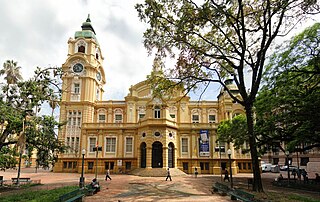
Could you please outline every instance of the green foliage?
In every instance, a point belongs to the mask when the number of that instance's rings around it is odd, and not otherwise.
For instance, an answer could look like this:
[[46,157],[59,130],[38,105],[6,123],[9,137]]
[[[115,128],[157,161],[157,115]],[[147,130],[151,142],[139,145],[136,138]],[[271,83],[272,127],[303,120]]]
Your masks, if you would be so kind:
[[13,194],[8,196],[0,196],[0,202],[34,202],[53,201],[57,201],[61,195],[65,194],[72,191],[76,189],[78,189],[78,187],[74,186],[65,186],[67,187],[63,187],[51,190],[37,190],[33,191],[29,190],[26,190],[22,192]]
[[220,123],[217,130],[217,139],[218,141],[227,142],[228,144],[232,142],[233,143],[235,148],[238,149],[242,148],[244,152],[246,151],[243,147],[244,143],[249,141],[248,140],[248,134],[246,121],[246,117],[243,115],[237,115],[239,116],[235,116],[232,120],[225,120],[221,122]]
[[320,126],[318,122],[320,118],[320,113],[318,109],[320,105],[320,63],[314,61],[319,61],[320,55],[320,22],[308,28],[298,35],[291,39],[291,41],[280,48],[272,57],[265,76],[266,84],[260,92],[255,105],[257,114],[257,125],[256,130],[261,136],[261,145],[273,145],[274,142],[284,142],[290,151],[304,151],[316,147],[320,147]]
[[[164,69],[162,76],[184,87],[187,93],[204,85],[206,90],[211,82],[219,82],[234,100],[244,106],[246,110],[248,130],[248,135],[255,179],[254,190],[263,191],[259,169],[259,162],[256,147],[256,138],[253,132],[253,120],[252,107],[259,89],[267,53],[272,43],[277,36],[288,32],[303,18],[314,12],[319,12],[319,5],[318,1],[294,0],[258,0],[236,1],[225,0],[217,1],[153,0],[145,0],[145,4],[137,4],[136,9],[141,20],[149,24],[144,34],[144,44],[150,54],[157,50],[157,57],[164,58],[168,56],[176,59],[176,66]],[[241,96],[237,97],[231,93],[223,80],[228,77],[233,78]],[[252,72],[249,79],[244,78],[248,70]],[[175,85],[165,85],[167,89]],[[156,83],[154,86],[165,87]],[[152,82],[157,82],[157,79],[151,79]],[[250,81],[249,86],[245,81]],[[163,88],[159,91],[166,92]]]
[[0,168],[1,170],[5,170],[11,168],[15,168],[17,164],[18,163],[16,159],[18,156],[18,155],[15,149],[11,149],[10,147],[2,147],[0,151]]
[[[0,97],[0,147],[1,151],[9,146],[18,150],[23,150],[27,147],[29,156],[24,158],[29,158],[32,154],[33,149],[37,149],[39,161],[41,166],[48,167],[48,165],[54,163],[58,152],[63,151],[64,147],[57,137],[56,130],[60,127],[60,123],[56,122],[52,116],[37,117],[37,114],[44,103],[50,103],[59,100],[61,91],[60,88],[60,82],[61,68],[49,68],[43,69],[37,68],[33,77],[25,81],[21,80],[19,76],[20,75],[19,68],[15,68],[14,65],[7,65],[7,61],[4,65],[5,68],[0,71],[2,73],[8,78],[19,77],[18,79],[11,79],[8,83],[1,86]],[[4,152],[0,154],[0,159],[10,158],[7,156],[15,157],[10,153],[5,153],[6,149]],[[0,164],[1,168],[6,169],[9,167],[4,164]],[[11,67],[15,71],[9,71]],[[15,62],[9,61],[12,64],[16,64]],[[15,166],[12,162],[10,166]],[[8,74],[13,74],[9,76]]]

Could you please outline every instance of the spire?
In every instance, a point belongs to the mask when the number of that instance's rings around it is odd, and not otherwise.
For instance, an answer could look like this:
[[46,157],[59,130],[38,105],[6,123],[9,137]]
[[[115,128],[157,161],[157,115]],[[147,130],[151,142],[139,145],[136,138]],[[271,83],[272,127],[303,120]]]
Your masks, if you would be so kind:
[[89,13],[87,19],[85,20],[87,21],[83,23],[81,27],[82,27],[82,30],[90,30],[95,34],[96,34],[91,24],[90,15]]

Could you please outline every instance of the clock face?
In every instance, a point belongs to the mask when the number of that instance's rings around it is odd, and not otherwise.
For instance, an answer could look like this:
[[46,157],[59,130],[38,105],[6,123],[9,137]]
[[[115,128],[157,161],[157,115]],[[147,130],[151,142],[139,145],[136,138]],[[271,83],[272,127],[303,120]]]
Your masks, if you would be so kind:
[[79,73],[83,71],[83,65],[79,63],[77,63],[73,66],[73,70],[75,73]]
[[96,76],[97,80],[101,81],[101,73],[99,72],[97,72]]

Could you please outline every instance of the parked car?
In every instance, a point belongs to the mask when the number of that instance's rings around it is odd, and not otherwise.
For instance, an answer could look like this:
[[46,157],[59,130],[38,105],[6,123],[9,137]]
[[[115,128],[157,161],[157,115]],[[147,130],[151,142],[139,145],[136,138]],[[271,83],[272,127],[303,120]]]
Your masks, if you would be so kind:
[[[285,166],[281,166],[280,169],[282,171],[287,171],[288,169],[288,165],[283,165]],[[289,166],[289,171],[291,171],[295,169],[298,169],[298,167],[294,166]]]
[[272,164],[266,163],[264,164],[262,164],[261,167],[262,172],[271,172],[271,170]]

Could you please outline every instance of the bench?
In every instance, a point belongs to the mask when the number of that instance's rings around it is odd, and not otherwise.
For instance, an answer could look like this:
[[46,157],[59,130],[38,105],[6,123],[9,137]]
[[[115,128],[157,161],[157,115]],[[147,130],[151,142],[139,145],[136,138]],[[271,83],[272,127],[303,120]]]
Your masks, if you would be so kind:
[[[30,183],[33,181],[29,178],[19,178],[19,183]],[[18,178],[11,178],[13,184],[17,184],[18,182]]]
[[65,194],[59,197],[59,202],[67,202],[82,201],[82,200],[84,196],[84,194],[82,190],[81,189],[77,189],[77,190],[72,191]]
[[84,191],[85,195],[90,195],[91,196],[96,193],[100,191],[100,186],[97,188],[91,186],[93,185],[89,184],[84,187]]
[[246,202],[250,202],[254,201],[254,195],[252,194],[239,189],[234,189],[234,190],[229,192],[230,197],[231,195],[231,200],[235,200],[239,199]]
[[227,185],[217,182],[213,185],[213,188],[212,186],[213,192],[211,193],[216,192],[226,195],[230,190],[230,189]]

